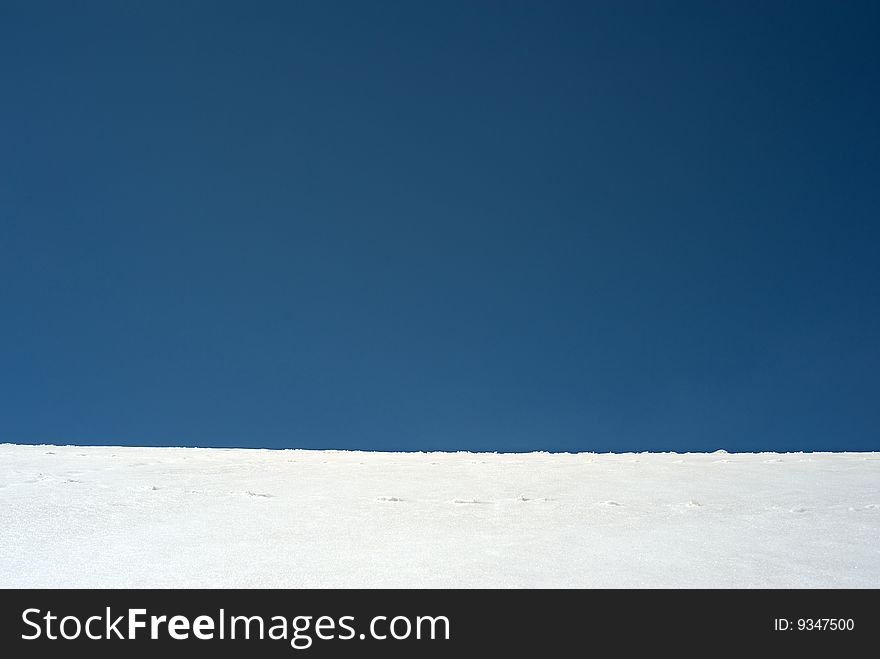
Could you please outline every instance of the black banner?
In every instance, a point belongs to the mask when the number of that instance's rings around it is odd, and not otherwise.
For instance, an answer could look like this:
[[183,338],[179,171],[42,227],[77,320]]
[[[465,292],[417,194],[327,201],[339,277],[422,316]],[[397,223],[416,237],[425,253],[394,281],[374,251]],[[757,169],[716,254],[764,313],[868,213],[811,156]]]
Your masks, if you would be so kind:
[[653,647],[660,650],[711,652],[717,649],[853,650],[878,639],[878,590],[282,590],[0,590],[0,647],[6,656],[61,656],[66,652],[87,652],[90,657],[117,657],[128,651],[158,653],[165,657],[209,656],[203,653],[232,651],[250,656],[353,656],[364,651],[391,656],[450,656],[454,652],[483,651],[531,653],[573,649],[591,652],[607,646],[623,652]]

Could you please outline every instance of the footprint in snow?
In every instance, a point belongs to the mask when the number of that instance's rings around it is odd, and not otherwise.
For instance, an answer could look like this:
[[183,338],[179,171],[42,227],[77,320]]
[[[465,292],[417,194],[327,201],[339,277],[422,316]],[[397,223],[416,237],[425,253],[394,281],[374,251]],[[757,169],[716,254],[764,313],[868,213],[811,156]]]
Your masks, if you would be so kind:
[[795,507],[790,510],[790,512],[795,513],[803,513],[807,512],[807,509],[803,507]]
[[275,495],[264,493],[257,493],[249,490],[244,493],[247,496],[255,498],[273,498]]
[[553,501],[554,499],[550,497],[528,497],[524,495],[521,495],[516,498],[516,500],[524,502],[537,501]]

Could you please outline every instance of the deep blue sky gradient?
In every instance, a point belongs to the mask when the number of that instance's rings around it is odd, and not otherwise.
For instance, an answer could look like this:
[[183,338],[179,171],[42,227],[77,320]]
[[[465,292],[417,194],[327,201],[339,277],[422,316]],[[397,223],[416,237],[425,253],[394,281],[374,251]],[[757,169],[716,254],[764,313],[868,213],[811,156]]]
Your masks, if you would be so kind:
[[873,2],[186,2],[143,2],[1,2],[0,26],[0,441],[22,442],[436,450],[880,450],[880,4]]

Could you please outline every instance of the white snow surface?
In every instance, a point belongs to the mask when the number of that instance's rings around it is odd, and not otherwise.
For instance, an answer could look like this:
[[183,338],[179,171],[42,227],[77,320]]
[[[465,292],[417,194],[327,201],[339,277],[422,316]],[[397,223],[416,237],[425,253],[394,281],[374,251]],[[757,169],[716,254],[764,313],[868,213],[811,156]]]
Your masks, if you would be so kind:
[[2,445],[0,449],[0,587],[702,587],[880,587],[880,453],[696,454],[592,454],[386,453],[333,451]]

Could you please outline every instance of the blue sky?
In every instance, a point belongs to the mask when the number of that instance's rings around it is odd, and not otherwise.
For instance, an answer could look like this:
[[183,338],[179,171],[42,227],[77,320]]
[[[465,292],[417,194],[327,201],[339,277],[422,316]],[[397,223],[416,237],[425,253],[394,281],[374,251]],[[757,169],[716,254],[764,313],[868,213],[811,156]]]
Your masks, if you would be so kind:
[[869,2],[575,2],[154,2],[3,2],[0,14],[0,441],[150,445],[248,446],[396,450],[880,450],[880,172],[879,5]]

